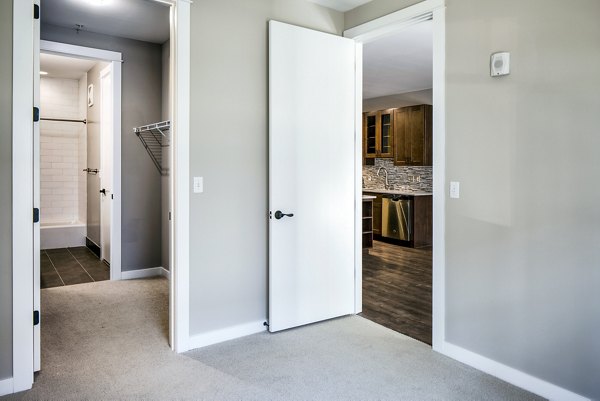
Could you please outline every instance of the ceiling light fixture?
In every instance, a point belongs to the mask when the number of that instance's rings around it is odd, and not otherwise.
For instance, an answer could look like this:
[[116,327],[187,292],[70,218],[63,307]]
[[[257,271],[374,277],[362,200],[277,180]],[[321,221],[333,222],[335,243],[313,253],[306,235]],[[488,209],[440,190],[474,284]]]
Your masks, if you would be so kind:
[[109,0],[87,0],[92,4],[98,6],[100,6],[105,5],[109,3]]
[[40,73],[39,71],[40,75],[48,75],[48,72],[44,71],[40,71]]

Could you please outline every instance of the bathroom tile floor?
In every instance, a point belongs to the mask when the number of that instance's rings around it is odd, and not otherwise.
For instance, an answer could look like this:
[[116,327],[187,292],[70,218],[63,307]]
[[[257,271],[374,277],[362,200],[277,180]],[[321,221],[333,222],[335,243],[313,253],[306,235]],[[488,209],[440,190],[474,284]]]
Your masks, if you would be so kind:
[[46,288],[108,280],[110,277],[110,269],[108,265],[100,260],[95,254],[85,247],[75,247],[71,248],[65,248],[41,250],[40,254],[41,288]]

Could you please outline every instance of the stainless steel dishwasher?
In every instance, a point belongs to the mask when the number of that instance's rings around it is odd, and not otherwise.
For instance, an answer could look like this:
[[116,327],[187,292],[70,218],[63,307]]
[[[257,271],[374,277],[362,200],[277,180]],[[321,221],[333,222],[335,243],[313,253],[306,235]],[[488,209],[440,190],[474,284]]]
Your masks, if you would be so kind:
[[413,204],[413,200],[411,197],[399,195],[384,195],[382,198],[382,236],[384,237],[408,241],[412,240],[413,212],[412,214]]

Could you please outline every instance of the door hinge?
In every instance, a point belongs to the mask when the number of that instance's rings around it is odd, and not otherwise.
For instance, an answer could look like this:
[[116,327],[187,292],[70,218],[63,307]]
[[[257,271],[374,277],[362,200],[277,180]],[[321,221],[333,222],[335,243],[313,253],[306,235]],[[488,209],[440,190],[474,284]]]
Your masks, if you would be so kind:
[[33,223],[38,223],[40,220],[40,212],[39,208],[34,208],[33,211]]
[[172,217],[171,213],[169,210],[168,216],[168,220],[171,221]]
[[38,122],[40,118],[40,111],[38,107],[34,107],[33,110],[33,122]]
[[34,4],[34,11],[33,16],[36,20],[40,18],[40,6],[38,4]]
[[40,312],[36,310],[33,313],[33,325],[35,326],[39,324],[40,322]]

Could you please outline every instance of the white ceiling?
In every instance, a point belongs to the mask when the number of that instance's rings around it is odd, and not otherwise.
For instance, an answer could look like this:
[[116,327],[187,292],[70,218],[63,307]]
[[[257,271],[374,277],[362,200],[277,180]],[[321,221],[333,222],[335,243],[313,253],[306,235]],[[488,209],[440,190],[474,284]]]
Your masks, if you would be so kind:
[[42,0],[41,7],[41,24],[50,24],[74,29],[77,23],[84,26],[83,30],[103,34],[162,44],[169,39],[170,26],[169,17],[169,6],[156,1],[146,0]]
[[372,1],[373,0],[307,0],[307,1],[329,8],[342,12],[345,12]]
[[414,25],[403,31],[365,44],[363,50],[363,99],[367,99],[428,89],[432,88],[433,49],[432,22],[431,20]]
[[40,53],[40,70],[48,73],[47,77],[56,78],[79,79],[91,69],[98,61],[85,59],[74,58],[50,54]]

